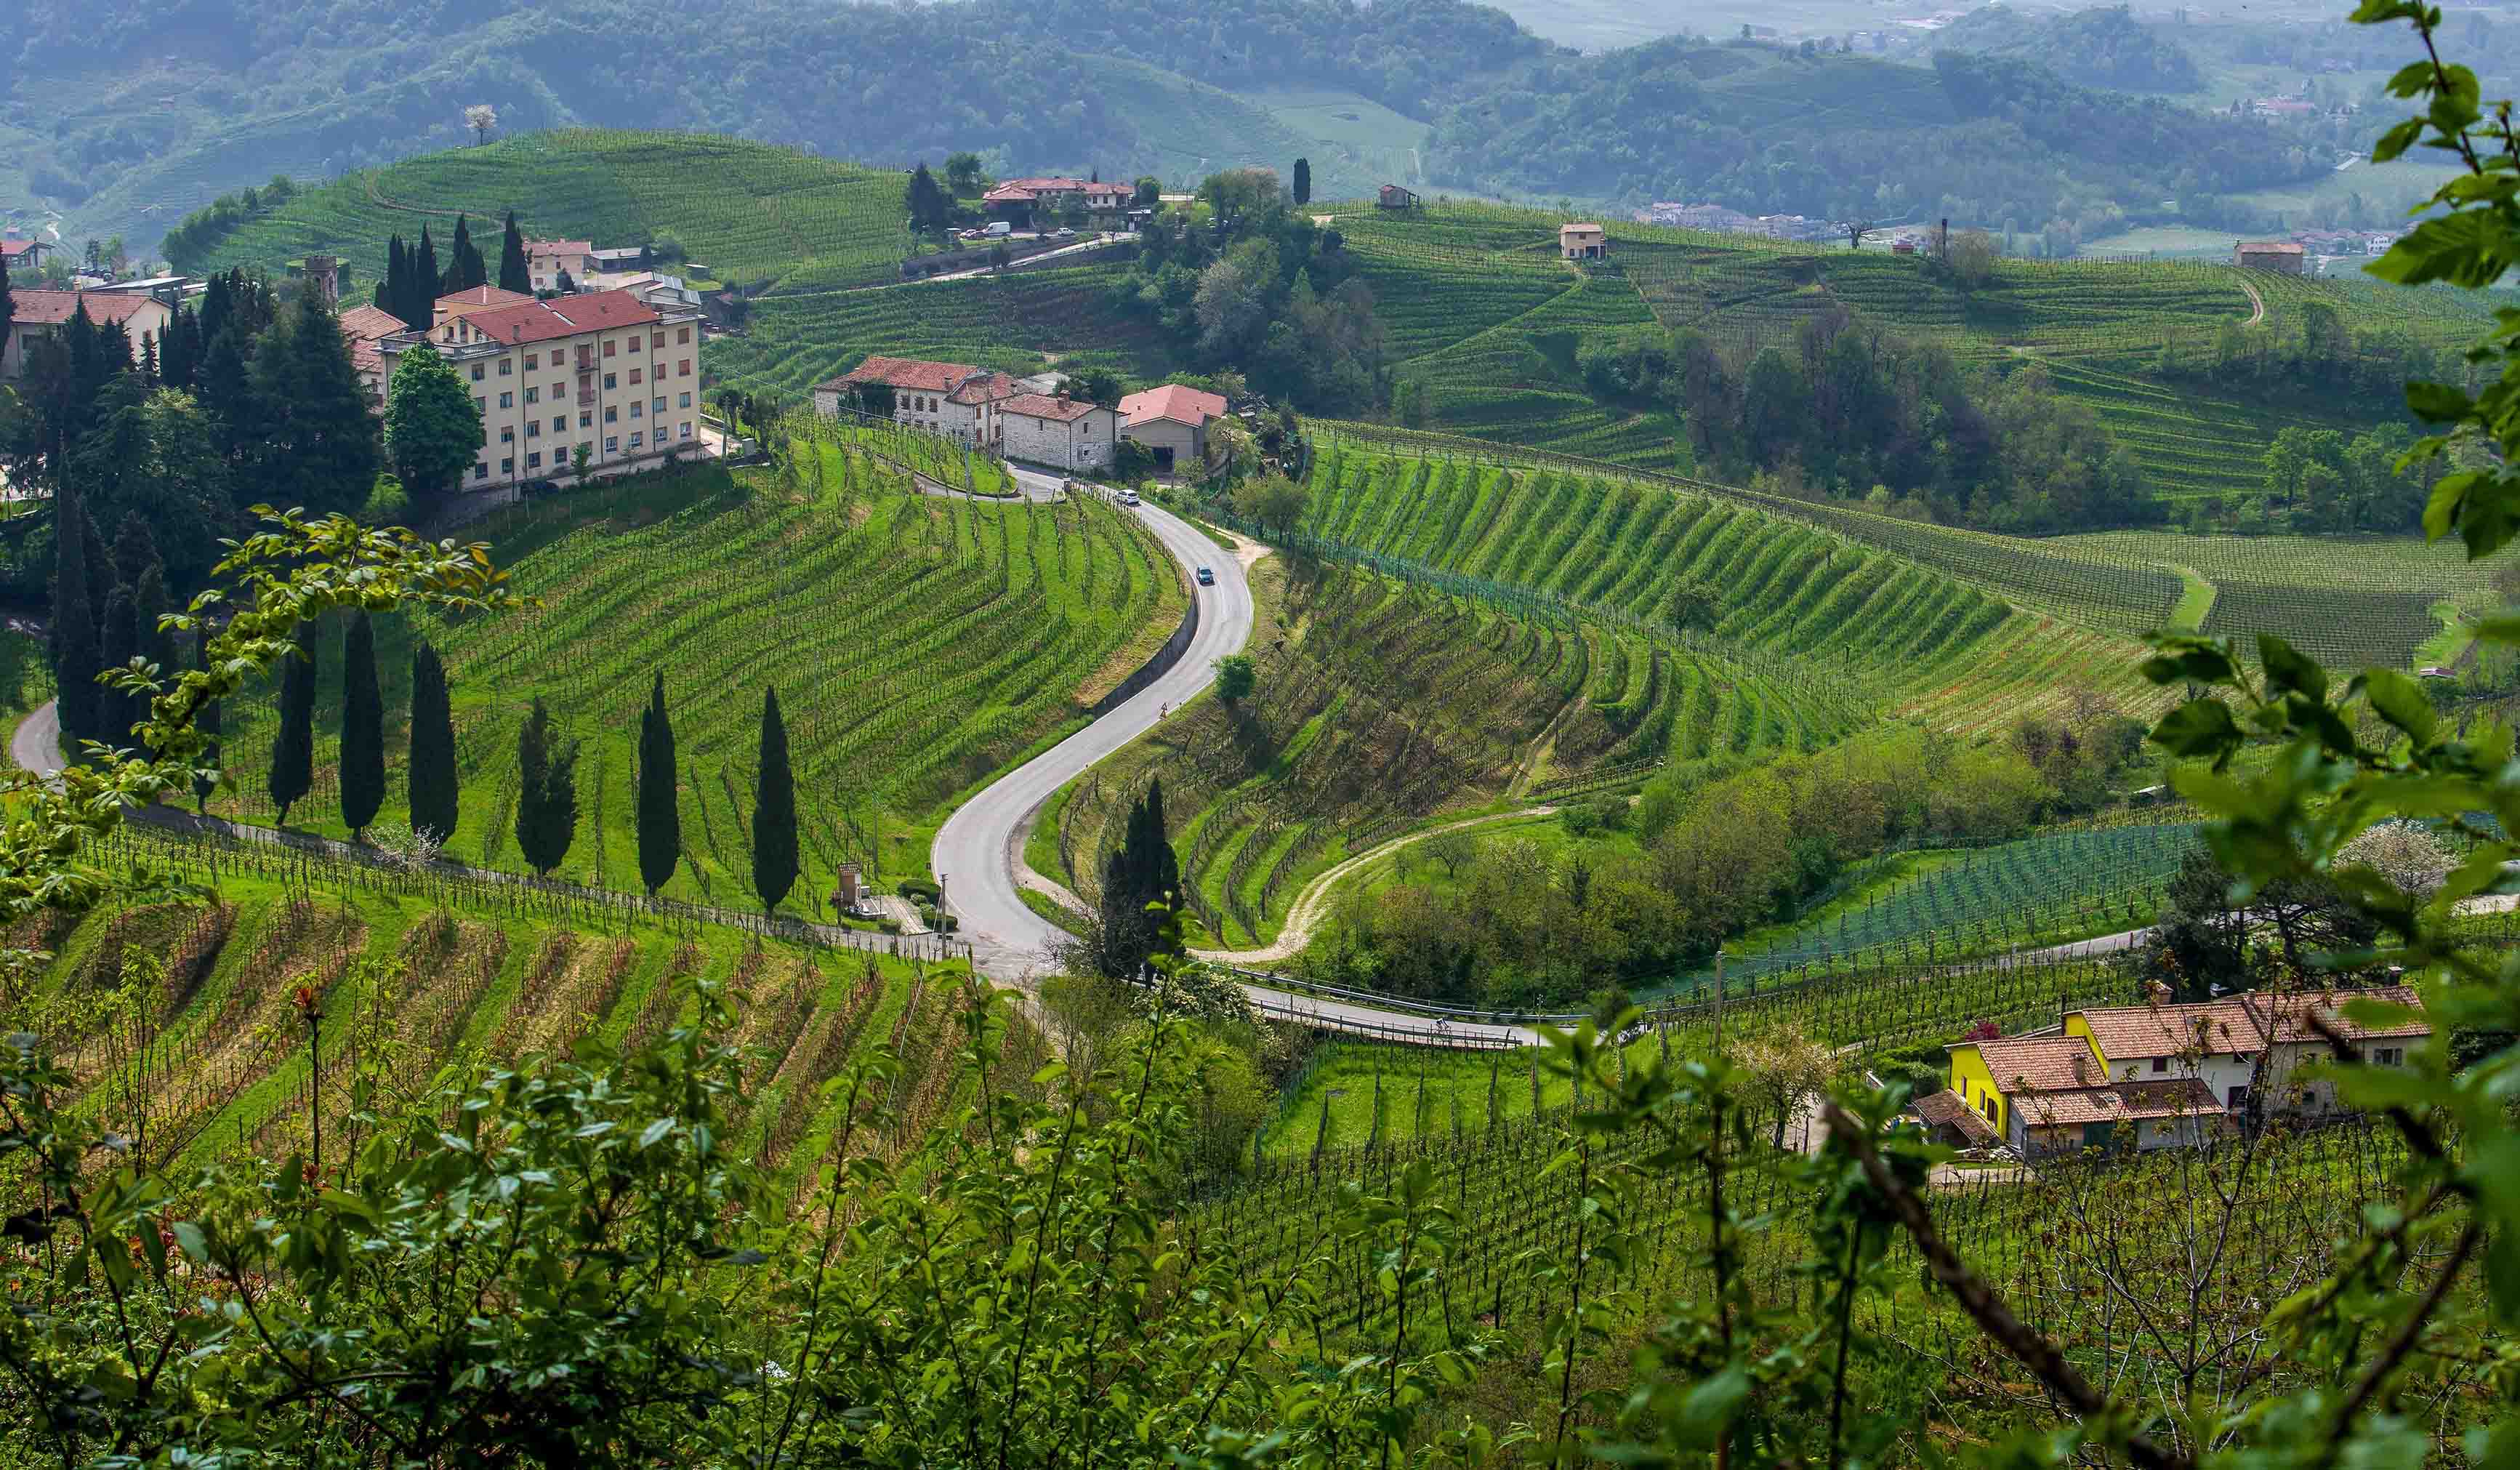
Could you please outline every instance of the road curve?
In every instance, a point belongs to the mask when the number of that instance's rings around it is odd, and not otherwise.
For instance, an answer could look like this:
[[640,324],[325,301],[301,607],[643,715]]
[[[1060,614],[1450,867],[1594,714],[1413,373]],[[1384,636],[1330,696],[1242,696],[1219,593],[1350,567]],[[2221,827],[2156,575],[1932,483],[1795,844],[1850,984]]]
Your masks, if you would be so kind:
[[19,769],[46,774],[58,773],[66,763],[60,752],[60,732],[56,701],[48,701],[20,721],[11,738],[10,758]]
[[[1186,572],[1202,565],[1214,571],[1214,586],[1190,585],[1199,607],[1199,627],[1178,664],[1136,696],[970,798],[938,829],[930,861],[978,966],[1002,981],[1024,982],[1046,971],[1065,934],[1023,903],[1014,876],[1015,858],[1033,815],[1060,787],[1157,724],[1164,707],[1185,703],[1212,683],[1214,661],[1241,650],[1251,634],[1253,608],[1248,582],[1237,559],[1193,525],[1152,505],[1134,510]],[[1049,477],[1017,471],[1026,487]]]

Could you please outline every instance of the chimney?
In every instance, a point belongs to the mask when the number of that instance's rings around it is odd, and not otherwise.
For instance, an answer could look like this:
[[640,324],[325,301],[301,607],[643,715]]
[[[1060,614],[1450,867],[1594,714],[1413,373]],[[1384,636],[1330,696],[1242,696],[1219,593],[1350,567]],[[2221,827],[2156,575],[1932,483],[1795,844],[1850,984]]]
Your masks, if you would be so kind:
[[2148,985],[2147,991],[2149,1002],[2156,1006],[2169,1003],[2172,996],[2172,989],[2165,984],[2157,980]]

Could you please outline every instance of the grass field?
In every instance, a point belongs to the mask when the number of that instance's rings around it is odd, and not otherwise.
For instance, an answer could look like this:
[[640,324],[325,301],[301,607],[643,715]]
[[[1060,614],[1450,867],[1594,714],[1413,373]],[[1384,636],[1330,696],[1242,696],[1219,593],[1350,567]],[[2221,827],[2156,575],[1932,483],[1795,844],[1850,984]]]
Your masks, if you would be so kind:
[[599,247],[638,245],[670,231],[718,280],[748,284],[811,265],[826,284],[889,279],[908,246],[901,207],[903,175],[824,159],[787,148],[711,135],[606,130],[569,130],[523,135],[482,147],[427,155],[331,181],[235,231],[209,257],[206,267],[258,266],[272,270],[314,250],[332,252],[351,263],[361,284],[382,279],[389,234],[415,241],[426,223],[444,261],[457,211],[470,212],[473,232],[494,263],[501,219],[513,208],[528,238],[589,238]]
[[[789,906],[817,903],[838,862],[857,859],[885,881],[925,871],[927,830],[952,796],[1070,724],[1171,633],[1185,602],[1178,570],[1136,522],[1098,504],[978,503],[905,494],[892,472],[823,441],[820,472],[805,468],[792,489],[765,471],[698,470],[533,504],[472,527],[539,609],[495,620],[421,629],[445,655],[456,705],[463,816],[449,850],[468,861],[514,869],[522,865],[513,838],[517,731],[533,697],[547,699],[562,729],[584,742],[577,772],[580,826],[563,874],[621,891],[639,888],[633,816],[637,729],[653,672],[664,670],[678,745],[685,863],[667,890],[677,897],[750,906],[748,822],[763,687],[777,679],[794,757],[806,869]],[[339,836],[336,758],[339,634],[322,632],[316,792],[290,813],[292,825]],[[273,724],[268,694],[231,714],[226,759],[244,788],[228,808],[248,821],[273,819],[263,781]],[[399,818],[410,629],[392,620],[379,634],[388,727],[388,819]]]

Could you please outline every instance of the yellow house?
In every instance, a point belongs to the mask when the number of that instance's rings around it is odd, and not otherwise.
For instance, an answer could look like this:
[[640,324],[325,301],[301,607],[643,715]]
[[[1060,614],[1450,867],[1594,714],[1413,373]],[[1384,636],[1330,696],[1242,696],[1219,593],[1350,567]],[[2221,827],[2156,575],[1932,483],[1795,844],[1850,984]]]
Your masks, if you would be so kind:
[[1575,222],[1562,225],[1558,233],[1562,260],[1604,259],[1607,253],[1607,239],[1605,229],[1600,224],[1592,222]]

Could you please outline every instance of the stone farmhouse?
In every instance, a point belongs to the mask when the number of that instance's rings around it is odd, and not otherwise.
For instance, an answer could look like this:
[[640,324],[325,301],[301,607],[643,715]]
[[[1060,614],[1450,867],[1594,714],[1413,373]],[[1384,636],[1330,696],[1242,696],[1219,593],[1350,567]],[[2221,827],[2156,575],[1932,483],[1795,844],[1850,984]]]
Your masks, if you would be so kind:
[[2255,991],[2198,1004],[2153,1004],[2067,1011],[2054,1034],[1956,1043],[1950,1046],[1952,1093],[2023,1157],[2093,1149],[2148,1149],[2193,1145],[2228,1126],[2277,1115],[2318,1119],[2341,1110],[2331,1081],[2301,1077],[2303,1069],[2329,1056],[2328,1044],[2310,1023],[2318,1016],[2362,1048],[2368,1062],[2402,1067],[2410,1048],[2430,1035],[2431,1027],[2419,1018],[2390,1027],[2365,1027],[2344,1020],[2340,1010],[2350,998],[2365,997],[2411,1007],[2419,1004],[2410,988],[2389,987],[2366,990],[2277,994]]
[[1046,465],[1064,471],[1088,471],[1109,466],[1117,439],[1119,417],[1111,408],[1063,394],[1026,392],[1005,400],[996,409],[1004,432],[1004,453],[1008,458]]
[[471,386],[482,418],[484,440],[463,487],[482,489],[572,475],[581,450],[592,474],[623,473],[704,451],[698,371],[699,313],[661,310],[627,292],[607,292],[552,299],[472,301],[472,292],[442,301],[429,332],[391,332],[375,341],[380,378],[388,382],[400,353],[426,345],[440,353]]
[[872,355],[847,374],[817,385],[811,391],[816,412],[825,417],[838,417],[844,404],[867,402],[869,389],[889,390],[895,423],[947,436],[967,446],[1001,453],[1004,432],[1000,406],[1025,392],[1023,385],[1008,375],[963,364]]

